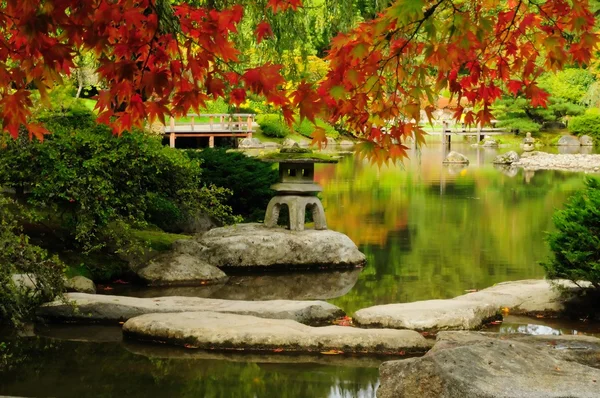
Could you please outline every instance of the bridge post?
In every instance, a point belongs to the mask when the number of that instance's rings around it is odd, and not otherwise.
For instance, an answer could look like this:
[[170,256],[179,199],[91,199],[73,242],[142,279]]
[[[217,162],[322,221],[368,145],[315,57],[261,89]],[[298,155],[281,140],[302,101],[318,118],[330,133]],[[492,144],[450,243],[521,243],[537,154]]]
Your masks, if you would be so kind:
[[175,133],[175,121],[174,117],[171,116],[170,119],[170,146],[171,148],[175,148],[175,138],[176,140]]
[[214,148],[214,136],[211,135],[209,138],[209,148]]

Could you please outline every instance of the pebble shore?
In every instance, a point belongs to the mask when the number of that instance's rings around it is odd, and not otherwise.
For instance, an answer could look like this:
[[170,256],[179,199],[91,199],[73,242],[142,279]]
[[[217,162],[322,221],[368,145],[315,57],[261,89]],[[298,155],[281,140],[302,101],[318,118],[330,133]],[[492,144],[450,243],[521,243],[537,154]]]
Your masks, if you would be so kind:
[[557,170],[574,171],[592,173],[596,173],[600,172],[600,154],[551,154],[543,152],[531,152],[530,154],[523,157],[512,165],[521,167],[527,170]]

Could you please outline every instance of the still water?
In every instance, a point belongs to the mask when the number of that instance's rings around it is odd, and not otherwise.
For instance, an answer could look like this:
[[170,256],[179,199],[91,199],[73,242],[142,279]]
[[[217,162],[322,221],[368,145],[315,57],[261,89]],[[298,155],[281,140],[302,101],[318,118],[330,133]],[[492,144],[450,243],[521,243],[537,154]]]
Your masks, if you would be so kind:
[[[544,241],[545,232],[552,229],[552,214],[572,192],[583,185],[583,174],[549,171],[530,172],[495,168],[491,163],[494,156],[507,150],[478,149],[454,143],[452,148],[463,153],[472,161],[468,167],[442,167],[442,149],[435,145],[410,153],[411,159],[402,165],[378,167],[349,155],[335,165],[319,165],[316,170],[316,179],[325,188],[322,197],[329,227],[348,235],[368,257],[365,269],[294,275],[235,276],[227,285],[180,289],[137,289],[114,285],[109,293],[141,296],[180,295],[236,299],[325,299],[352,314],[357,309],[376,304],[454,297],[472,289],[481,289],[502,281],[543,277],[543,270],[539,265],[549,254]],[[119,327],[65,326],[36,330],[37,337],[20,341],[15,349],[19,354],[11,370],[0,373],[0,395],[50,397],[143,397],[354,397],[361,398],[374,397],[378,381],[377,367],[383,358],[254,356],[191,351],[122,342]],[[517,317],[507,320],[501,330],[507,333],[523,331],[531,333],[596,333],[580,324],[557,324]]]

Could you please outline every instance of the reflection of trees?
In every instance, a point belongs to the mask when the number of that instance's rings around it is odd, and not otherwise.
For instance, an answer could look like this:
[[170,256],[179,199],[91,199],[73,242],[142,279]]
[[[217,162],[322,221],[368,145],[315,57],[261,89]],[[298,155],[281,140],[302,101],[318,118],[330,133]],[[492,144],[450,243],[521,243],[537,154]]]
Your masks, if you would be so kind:
[[463,293],[465,289],[480,289],[501,281],[542,277],[543,271],[538,264],[548,253],[544,240],[544,232],[552,228],[551,216],[555,208],[560,207],[569,193],[581,186],[581,175],[555,172],[538,172],[526,185],[522,173],[512,178],[501,173],[489,166],[464,170],[458,175],[453,175],[439,165],[428,164],[420,168],[379,168],[351,159],[336,165],[336,174],[320,181],[324,187],[323,198],[329,227],[349,235],[367,256],[369,263],[356,285],[347,295],[331,301],[350,312],[359,308],[375,304],[452,297]]
[[377,379],[377,368],[357,368],[295,363],[289,364],[266,364],[212,360],[148,358],[130,353],[115,343],[92,343],[53,341],[48,349],[40,350],[50,342],[41,340],[30,347],[30,358],[9,372],[0,373],[0,394],[30,396],[93,397],[190,397],[227,398],[266,397],[281,398],[328,397],[331,391],[338,391],[345,397],[363,396],[360,391],[373,391]]

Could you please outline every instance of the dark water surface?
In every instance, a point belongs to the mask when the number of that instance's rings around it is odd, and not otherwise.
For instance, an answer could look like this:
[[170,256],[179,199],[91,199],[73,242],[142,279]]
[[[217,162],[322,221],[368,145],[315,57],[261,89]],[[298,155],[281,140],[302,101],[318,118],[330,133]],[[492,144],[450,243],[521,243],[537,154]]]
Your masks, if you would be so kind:
[[[572,192],[583,185],[583,174],[551,171],[527,172],[521,170],[496,168],[490,163],[495,155],[508,149],[493,150],[472,148],[468,145],[453,144],[453,149],[463,153],[472,161],[468,167],[443,167],[440,144],[411,153],[411,159],[402,166],[376,166],[352,157],[346,157],[338,165],[318,165],[315,177],[324,188],[322,196],[329,228],[348,234],[369,259],[365,269],[290,275],[272,274],[257,276],[246,275],[233,277],[226,285],[178,289],[139,289],[117,285],[104,293],[141,296],[180,295],[235,299],[326,299],[350,313],[369,305],[453,297],[472,289],[481,289],[503,281],[543,277],[543,269],[537,264],[550,254],[543,240],[545,232],[552,229],[551,215]],[[263,356],[195,351],[122,342],[120,329],[111,327],[56,326],[37,331],[38,336],[19,341],[12,370],[0,372],[0,395],[51,397],[139,397],[374,397],[378,380],[377,367],[382,359],[335,356]],[[598,327],[579,322],[570,323],[509,316],[504,324],[493,329],[508,333],[520,332],[550,334],[573,333],[598,333]]]

